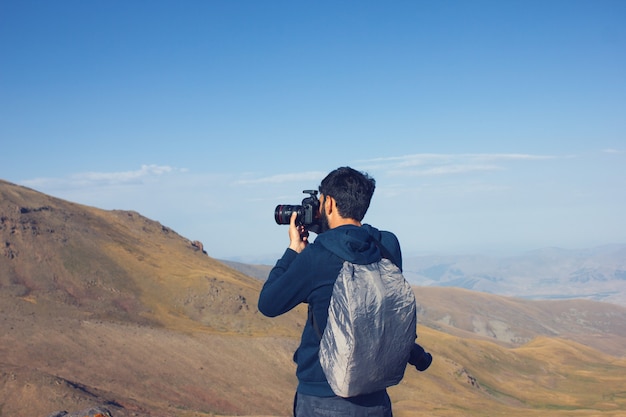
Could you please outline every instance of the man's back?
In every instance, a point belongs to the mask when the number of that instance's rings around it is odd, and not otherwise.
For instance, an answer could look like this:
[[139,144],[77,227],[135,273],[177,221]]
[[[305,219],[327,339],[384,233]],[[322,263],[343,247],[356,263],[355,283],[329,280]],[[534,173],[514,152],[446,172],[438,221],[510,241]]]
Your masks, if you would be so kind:
[[312,323],[314,319],[322,333],[326,326],[331,295],[337,277],[345,261],[364,265],[379,261],[382,256],[374,238],[379,239],[390,253],[401,263],[401,253],[397,239],[391,232],[381,232],[369,225],[357,226],[347,225],[332,229],[322,234],[299,255],[288,249],[270,273],[259,298],[259,309],[262,313],[271,317],[285,313],[301,303],[308,303],[310,319],[304,327],[300,345],[294,356],[297,366],[297,374],[299,382],[298,391],[309,395],[326,396],[335,395],[327,380],[319,362],[318,353],[320,338]]

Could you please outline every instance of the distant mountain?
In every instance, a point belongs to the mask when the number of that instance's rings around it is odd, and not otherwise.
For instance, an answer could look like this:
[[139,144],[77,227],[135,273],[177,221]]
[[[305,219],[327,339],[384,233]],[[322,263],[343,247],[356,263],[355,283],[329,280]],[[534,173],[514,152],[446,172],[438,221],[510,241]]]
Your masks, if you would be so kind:
[[[0,415],[15,417],[48,416],[58,410],[79,410],[103,405],[116,417],[290,416],[296,382],[292,357],[307,317],[305,305],[273,320],[263,317],[256,308],[262,281],[240,272],[204,254],[200,244],[177,234],[173,229],[131,211],[106,211],[69,202],[0,180]],[[409,367],[402,383],[390,389],[395,416],[479,416],[490,415],[559,417],[573,413],[580,417],[625,415],[626,406],[625,307],[585,300],[561,301],[530,301],[455,288],[414,287],[419,304],[419,342],[435,355],[432,367],[423,374]]]
[[227,260],[220,260],[220,261],[234,269],[239,271],[249,276],[256,278],[260,280],[266,280],[273,266],[266,265],[254,264],[250,264],[239,262]]
[[476,337],[500,343],[506,346],[522,346],[539,336],[563,338],[583,344],[612,355],[624,356],[626,343],[626,307],[612,304],[587,300],[543,300],[539,301],[499,296],[457,288],[437,287],[415,287],[415,294],[420,307],[418,314],[420,324],[461,337]]
[[534,299],[589,299],[626,305],[626,245],[609,245],[583,250],[567,250],[555,248],[547,248],[526,253],[520,256],[499,258],[483,256],[418,256],[404,259],[404,271],[407,278],[413,285],[432,286],[457,287],[496,294]]

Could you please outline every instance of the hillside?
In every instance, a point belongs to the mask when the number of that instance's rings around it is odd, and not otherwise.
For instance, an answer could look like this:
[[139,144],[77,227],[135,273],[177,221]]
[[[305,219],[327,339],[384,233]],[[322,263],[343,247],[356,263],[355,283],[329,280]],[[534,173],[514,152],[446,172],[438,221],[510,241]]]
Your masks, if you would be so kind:
[[187,327],[223,331],[258,332],[270,326],[265,320],[260,320],[253,301],[259,289],[258,281],[234,270],[204,254],[195,243],[167,227],[131,211],[105,211],[53,198],[22,187],[0,182],[0,234],[3,244],[3,261],[0,265],[0,282],[4,294],[39,303],[48,302],[51,308],[70,307],[75,317],[157,325],[179,329]]
[[[46,416],[57,410],[77,410],[96,405],[106,405],[115,417],[216,416],[289,416],[296,382],[291,358],[307,315],[304,307],[277,319],[266,319],[255,310],[261,282],[205,255],[197,244],[159,223],[134,212],[101,210],[64,201],[0,180],[0,416]],[[625,308],[607,303],[520,300],[450,288],[415,288],[420,304],[420,342],[436,356],[432,367],[423,374],[408,367],[405,381],[390,390],[396,416],[566,416],[615,416],[624,415],[626,408],[626,361],[623,356]]]
[[562,338],[586,345],[604,353],[620,356],[626,355],[626,307],[587,300],[534,301],[515,298],[498,296],[456,288],[424,287],[416,287],[416,298],[420,306],[419,316],[421,324],[447,333],[463,337],[479,338],[492,341],[508,347],[518,347],[530,342],[536,337]]

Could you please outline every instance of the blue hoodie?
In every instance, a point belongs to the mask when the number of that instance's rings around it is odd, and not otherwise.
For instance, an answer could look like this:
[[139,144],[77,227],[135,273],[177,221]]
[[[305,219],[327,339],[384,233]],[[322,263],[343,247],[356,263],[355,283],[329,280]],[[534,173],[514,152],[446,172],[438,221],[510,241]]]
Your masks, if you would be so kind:
[[[386,250],[386,254],[398,267],[402,268],[401,250],[396,236],[390,232],[380,231],[367,224],[361,226],[345,225],[331,229],[321,234],[299,254],[288,248],[271,271],[260,294],[258,305],[259,311],[270,318],[286,313],[301,303],[308,304],[309,314],[313,314],[319,330],[323,332],[327,322],[329,303],[335,281],[344,261],[365,265],[379,261],[382,256],[376,241],[380,242]],[[320,364],[318,354],[320,337],[309,319],[304,327],[299,348],[295,351],[294,360],[297,364],[298,392],[307,395],[322,397],[330,397],[335,395],[327,381]]]

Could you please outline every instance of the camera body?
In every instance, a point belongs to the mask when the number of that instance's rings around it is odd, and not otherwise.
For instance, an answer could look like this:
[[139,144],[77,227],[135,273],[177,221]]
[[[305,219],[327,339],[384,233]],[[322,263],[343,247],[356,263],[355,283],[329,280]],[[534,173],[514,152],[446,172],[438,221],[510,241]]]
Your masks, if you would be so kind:
[[315,232],[319,225],[319,201],[317,196],[318,192],[317,190],[303,190],[303,193],[310,195],[304,198],[301,205],[278,205],[275,209],[275,222],[280,225],[289,224],[291,216],[293,212],[297,212],[296,224],[305,226],[309,230]]

